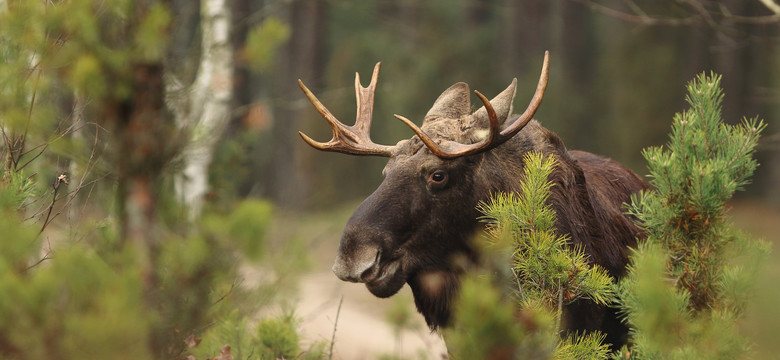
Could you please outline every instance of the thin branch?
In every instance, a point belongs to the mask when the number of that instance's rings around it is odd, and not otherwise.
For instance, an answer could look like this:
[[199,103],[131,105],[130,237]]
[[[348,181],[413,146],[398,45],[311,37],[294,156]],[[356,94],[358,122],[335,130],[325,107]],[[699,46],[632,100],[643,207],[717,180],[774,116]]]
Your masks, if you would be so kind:
[[649,17],[645,11],[637,4],[632,0],[623,0],[630,9],[636,14],[640,16]]
[[[43,154],[48,147],[49,143],[44,143],[46,144],[41,144],[35,147],[36,148],[43,146],[43,148],[36,154],[30,159],[23,164],[23,165],[16,168],[16,170],[21,170],[23,169],[33,161]],[[21,157],[21,155],[17,158],[17,163],[19,162],[18,161]]]
[[649,16],[643,12],[636,14],[631,14],[606,6],[594,2],[589,0],[569,0],[580,4],[586,6],[592,10],[623,21],[646,25],[650,25],[655,26],[659,25],[664,26],[684,26],[693,25],[699,23],[699,18],[694,16],[683,18],[665,18]]
[[26,268],[25,267],[25,272],[39,265],[45,261],[48,260],[52,259],[51,254],[51,249],[49,249],[43,257],[33,264],[32,264]]
[[212,305],[215,305],[222,301],[230,295],[236,287],[241,285],[243,282],[243,280],[236,282],[235,280],[231,285],[231,286],[222,296],[212,303]]
[[705,7],[699,0],[681,0],[686,3],[698,14],[700,19],[701,19],[711,27],[717,27],[717,23],[710,13]]
[[510,266],[510,268],[513,274],[516,281],[519,295],[522,300],[525,301],[526,299],[525,293],[522,286],[521,280],[520,280],[516,270],[515,270],[514,266]]
[[65,183],[67,186],[68,182],[67,176],[65,173],[61,173],[55,180],[53,187],[53,194],[51,203],[48,207],[48,211],[40,230],[39,235],[42,233],[50,222],[52,212],[57,199],[57,196],[61,183]]
[[20,154],[19,159],[22,157],[21,153],[23,152],[31,120],[37,94],[38,86],[40,79],[41,73],[38,69],[34,87],[33,85],[33,93],[32,93],[28,110],[27,119],[25,126],[24,132],[22,133],[21,138],[19,149]]
[[780,6],[773,0],[758,0],[774,13],[770,15],[744,16],[732,14],[723,4],[719,4],[719,11],[714,12],[708,9],[698,0],[681,0],[681,2],[689,6],[695,14],[687,17],[677,18],[653,16],[646,13],[632,0],[624,0],[627,7],[631,9],[632,13],[626,12],[588,0],[568,0],[587,7],[596,12],[627,22],[651,26],[689,26],[703,23],[715,28],[724,21],[732,23],[756,25],[766,25],[780,23]]
[[561,288],[560,279],[558,282],[558,288],[559,292],[558,297],[558,301],[557,324],[556,333],[560,334],[562,327],[562,318],[563,294],[564,291],[562,287]]
[[[32,151],[39,148],[44,147],[39,152],[21,166],[17,167],[19,171],[28,165],[34,160],[40,156],[47,148],[50,144],[72,133],[80,130],[85,127],[89,125],[94,125],[97,129],[101,129],[106,130],[98,124],[89,122],[76,127],[75,128],[75,124],[70,126],[63,132],[59,134],[54,138],[45,143],[40,144],[23,153],[19,155],[17,161]],[[94,146],[92,155],[94,155]]]
[[[90,186],[94,184],[98,181],[108,176],[107,174],[83,184],[79,184],[76,189],[75,189],[66,194],[70,196],[67,202],[62,207],[67,207],[71,203],[75,196],[83,187]],[[37,217],[50,208],[48,207],[43,209],[26,218],[25,220],[29,220]],[[54,214],[50,220],[52,220],[62,213],[59,211]]]
[[7,172],[11,168],[15,169],[17,164],[13,154],[14,154],[13,142],[11,140],[8,136],[6,132],[4,127],[0,126],[0,132],[2,132],[3,139],[6,144],[8,153],[7,154],[5,167]]
[[340,311],[342,306],[343,300],[343,294],[340,299],[334,324],[330,346],[328,360],[332,360],[333,354],[333,350],[335,342],[335,339],[338,321],[340,315]]

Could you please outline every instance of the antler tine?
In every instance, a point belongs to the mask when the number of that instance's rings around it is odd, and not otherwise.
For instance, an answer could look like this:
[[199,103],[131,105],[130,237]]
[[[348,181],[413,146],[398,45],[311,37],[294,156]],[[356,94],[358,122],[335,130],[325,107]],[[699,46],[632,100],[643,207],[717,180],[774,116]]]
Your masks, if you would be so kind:
[[299,78],[298,83],[307,98],[332,128],[333,136],[331,140],[326,143],[318,142],[299,131],[299,135],[311,146],[319,150],[328,151],[333,151],[356,155],[375,155],[388,157],[392,155],[395,146],[389,146],[376,144],[371,141],[369,134],[373,108],[374,96],[379,70],[381,63],[377,63],[374,69],[371,82],[367,88],[363,88],[360,83],[359,74],[356,73],[355,88],[356,92],[357,110],[356,123],[352,126],[348,126],[339,121],[316,97],[303,83]]
[[546,50],[541,75],[535,93],[525,112],[512,124],[501,132],[499,121],[492,105],[488,99],[478,91],[475,92],[485,106],[489,121],[489,132],[487,137],[477,143],[471,144],[463,144],[451,141],[446,141],[438,144],[425,134],[422,130],[409,120],[396,114],[395,117],[402,121],[413,130],[434,155],[446,159],[451,159],[481,152],[495,147],[507,141],[519,132],[532,118],[541,103],[547,85],[549,74],[549,51]]
[[449,154],[441,149],[437,143],[426,134],[425,135],[424,131],[410,120],[398,114],[393,115],[399,120],[400,120],[410,128],[431,151],[435,155],[442,158],[449,158]]
[[498,140],[499,144],[504,142],[518,133],[533,117],[541,103],[547,86],[549,75],[549,51],[545,51],[545,54],[542,69],[535,93],[527,108],[521,116],[513,123],[502,131]]
[[381,62],[378,62],[375,66],[372,75],[371,80],[368,87],[362,87],[358,71],[355,75],[355,89],[357,108],[356,122],[354,128],[367,139],[369,138],[370,125],[372,120],[374,98],[378,75],[381,66]]
[[312,139],[299,130],[299,135],[311,146],[320,150],[328,150],[328,147],[333,145],[334,140],[338,138],[343,126],[338,120],[319,100],[305,85],[299,78],[298,82],[299,86],[318,112],[322,115],[332,128],[334,135],[332,140],[327,143],[318,142]]

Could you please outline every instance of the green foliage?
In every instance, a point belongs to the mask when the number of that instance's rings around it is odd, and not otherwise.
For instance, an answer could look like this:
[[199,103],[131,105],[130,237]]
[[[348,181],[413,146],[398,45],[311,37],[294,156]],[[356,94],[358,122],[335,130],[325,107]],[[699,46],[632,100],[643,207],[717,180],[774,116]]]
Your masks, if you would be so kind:
[[521,194],[497,194],[489,204],[479,206],[489,224],[489,234],[498,241],[505,237],[510,237],[514,250],[514,270],[520,287],[519,291],[522,298],[539,299],[554,308],[570,303],[582,297],[588,298],[599,304],[607,304],[614,300],[613,292],[611,287],[612,279],[602,267],[589,265],[585,254],[580,248],[570,248],[568,236],[557,235],[554,227],[556,220],[555,212],[546,204],[552,184],[547,178],[555,166],[555,160],[551,157],[544,158],[540,153],[530,153],[524,158],[525,170],[521,180],[522,185]]
[[297,332],[298,321],[292,312],[276,318],[269,318],[261,320],[257,326],[257,334],[261,347],[260,352],[262,357],[275,359],[282,358],[293,358],[300,352],[299,345],[299,336]]
[[262,24],[249,32],[245,52],[245,60],[252,69],[258,72],[266,72],[270,70],[278,47],[288,40],[290,36],[290,31],[289,26],[277,18],[272,17],[264,20]]
[[490,202],[479,207],[489,225],[488,232],[494,246],[511,248],[512,256],[513,291],[502,291],[496,288],[487,277],[470,277],[464,281],[455,310],[456,325],[453,331],[447,333],[448,345],[457,358],[469,359],[473,358],[602,359],[607,356],[608,346],[602,344],[603,334],[575,335],[559,339],[561,306],[580,298],[587,298],[601,304],[607,304],[615,300],[611,278],[602,267],[589,265],[583,250],[571,247],[567,237],[558,235],[555,230],[556,213],[546,204],[552,184],[548,179],[556,164],[555,159],[531,152],[524,157],[525,170],[521,180],[523,186],[520,194],[496,194]]
[[238,359],[255,358],[263,360],[288,359],[326,359],[325,342],[315,342],[303,350],[298,332],[299,318],[291,311],[278,316],[261,319],[255,326],[254,331],[248,323],[247,318],[234,311],[215,326],[212,327],[204,334],[201,343],[191,350],[192,354],[199,358],[205,359],[219,353],[226,343],[230,345],[231,355]]
[[[0,244],[0,304],[0,354],[6,359],[35,359],[50,358],[73,359],[88,357],[115,359],[150,358],[149,348],[138,345],[145,343],[148,338],[154,315],[149,313],[145,306],[140,280],[132,266],[118,267],[102,258],[90,248],[74,243],[68,243],[58,247],[55,253],[41,254],[39,233],[37,229],[24,221],[18,209],[21,203],[3,202],[0,206],[0,227],[3,231],[3,239]],[[19,187],[2,184],[0,188],[0,198],[18,198]]]
[[[13,1],[0,7],[0,144],[0,234],[0,359],[180,359],[197,346],[198,337],[229,326],[234,332],[228,339],[236,354],[250,356],[252,347],[263,358],[322,358],[324,345],[317,343],[304,352],[294,315],[265,319],[254,329],[245,325],[292,287],[287,284],[306,259],[297,241],[269,245],[268,234],[273,213],[271,204],[261,201],[234,202],[226,214],[210,213],[194,226],[178,211],[170,196],[167,163],[172,154],[160,155],[152,133],[173,121],[163,114],[143,113],[143,121],[117,121],[145,104],[156,111],[164,106],[163,94],[156,93],[168,48],[168,30],[172,20],[168,3],[160,1],[92,0],[49,1]],[[245,285],[238,269],[245,259],[263,263],[263,271],[273,275]],[[120,199],[136,186],[131,207],[100,199]],[[267,30],[279,39],[287,37],[287,29]],[[210,356],[226,350],[223,343],[209,351]],[[125,101],[140,93],[148,98]],[[51,223],[57,216],[68,221]],[[139,91],[139,86],[152,88],[147,92]],[[271,58],[272,46],[263,56]],[[134,150],[122,153],[123,146]]]
[[747,120],[736,126],[725,125],[721,118],[722,92],[720,88],[720,76],[702,74],[689,84],[687,100],[691,108],[674,117],[670,139],[666,149],[661,147],[649,148],[643,153],[649,164],[654,190],[634,197],[628,212],[637,217],[648,238],[634,252],[628,274],[619,284],[618,289],[624,314],[632,330],[634,344],[630,350],[631,359],[730,359],[747,357],[748,341],[740,336],[735,322],[741,315],[750,290],[751,280],[768,252],[767,244],[752,239],[734,229],[727,219],[726,202],[735,191],[746,185],[757,164],[752,155],[764,123],[755,119]]
[[590,360],[605,359],[609,356],[610,352],[609,346],[603,343],[605,335],[598,333],[589,333],[582,336],[568,336],[561,341],[556,348],[552,358],[557,359],[569,359]]
[[[458,301],[454,311],[455,325],[445,333],[448,349],[456,359],[518,358],[519,353],[524,353],[531,358],[546,358],[554,346],[554,342],[547,338],[533,334],[519,322],[515,316],[517,309],[515,302],[505,298],[502,293],[488,278],[473,275],[465,278],[462,282]],[[532,319],[530,315],[528,321],[534,327],[541,326],[533,320],[540,320],[547,325],[545,330],[549,330],[552,326],[552,314],[544,314],[538,319]]]
[[40,192],[32,178],[23,171],[6,171],[0,183],[0,207],[3,211],[22,210],[30,200],[40,196]]
[[160,36],[170,24],[171,20],[171,16],[169,11],[166,6],[161,3],[154,2],[146,12],[143,19],[139,23],[138,28],[135,34],[133,51],[140,61],[160,61],[165,55],[168,36]]
[[268,201],[246,200],[236,204],[228,216],[220,216],[212,214],[204,216],[203,221],[205,231],[215,238],[223,239],[232,243],[246,256],[251,260],[258,260],[265,254],[264,241],[264,235],[268,233],[272,216],[272,206]]
[[[155,279],[145,279],[139,276],[138,258],[134,246],[117,247],[113,222],[90,223],[93,230],[78,239],[65,238],[49,253],[42,255],[38,228],[22,220],[19,210],[35,194],[31,180],[16,173],[0,184],[0,225],[4,236],[0,246],[0,313],[0,354],[8,359],[74,358],[129,359],[171,358],[186,350],[185,338],[197,338],[202,329],[207,329],[203,344],[189,350],[206,358],[218,353],[224,344],[230,344],[234,355],[260,354],[261,359],[293,358],[320,359],[325,357],[325,343],[313,343],[304,349],[297,331],[298,319],[291,313],[275,318],[262,319],[254,330],[248,325],[250,317],[259,308],[250,300],[254,298],[253,292],[236,287],[238,253],[264,247],[271,213],[270,204],[254,200],[237,206],[235,211],[224,216],[210,215],[210,229],[184,238],[169,233],[160,246]],[[247,227],[260,245],[246,244],[249,235],[236,229]],[[145,293],[143,281],[157,282],[155,293]],[[164,342],[166,354],[156,353],[150,342]],[[215,236],[214,227],[220,227],[227,238],[222,239]]]

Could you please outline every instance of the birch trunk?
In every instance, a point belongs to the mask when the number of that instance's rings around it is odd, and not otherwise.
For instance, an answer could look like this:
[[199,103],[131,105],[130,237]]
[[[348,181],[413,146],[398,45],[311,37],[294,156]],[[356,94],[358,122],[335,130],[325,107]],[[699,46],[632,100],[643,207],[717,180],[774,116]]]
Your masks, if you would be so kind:
[[190,132],[190,140],[182,155],[184,167],[175,182],[176,197],[186,206],[189,218],[193,220],[199,216],[203,207],[204,197],[209,190],[208,169],[212,159],[214,149],[230,118],[230,108],[232,97],[234,65],[233,60],[233,50],[230,40],[230,10],[228,0],[201,0],[201,27],[202,31],[201,58],[196,77],[189,90],[189,95],[185,101],[185,106],[176,111],[178,124],[182,130]]

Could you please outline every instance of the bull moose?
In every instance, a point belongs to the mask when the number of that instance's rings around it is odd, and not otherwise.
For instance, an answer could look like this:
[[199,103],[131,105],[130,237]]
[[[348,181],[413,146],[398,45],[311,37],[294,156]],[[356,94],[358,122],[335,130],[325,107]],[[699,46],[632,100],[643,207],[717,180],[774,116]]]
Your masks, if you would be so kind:
[[[478,91],[474,91],[484,106],[472,113],[469,86],[462,82],[454,84],[442,93],[425,116],[421,128],[403,116],[394,115],[413,130],[416,135],[393,146],[375,144],[369,137],[375,91],[380,64],[376,63],[369,87],[363,87],[356,73],[357,120],[352,127],[338,121],[299,79],[299,84],[308,99],[333,128],[333,138],[325,143],[317,142],[301,132],[302,138],[315,149],[358,155],[384,156],[390,158],[383,171],[384,179],[377,189],[359,205],[346,224],[332,270],[340,280],[363,283],[377,297],[390,297],[409,283],[418,310],[432,330],[449,324],[452,306],[459,288],[459,277],[467,268],[459,258],[475,264],[479,256],[470,239],[484,226],[479,220],[478,204],[490,199],[491,194],[519,192],[524,153],[532,151],[555,157],[558,165],[549,178],[554,184],[548,202],[558,215],[556,226],[558,232],[569,235],[573,245],[580,246],[594,263],[604,267],[615,279],[623,276],[629,259],[629,248],[635,246],[642,232],[621,209],[631,194],[648,187],[635,173],[615,161],[583,151],[567,150],[559,137],[532,119],[543,98],[549,73],[549,53],[545,53],[541,75],[534,95],[525,111],[520,115],[511,114],[517,79],[490,101]],[[567,331],[586,331],[599,330],[607,334],[606,341],[616,348],[627,342],[627,330],[617,317],[614,309],[597,305],[586,299],[580,299],[564,307],[564,326]]]

